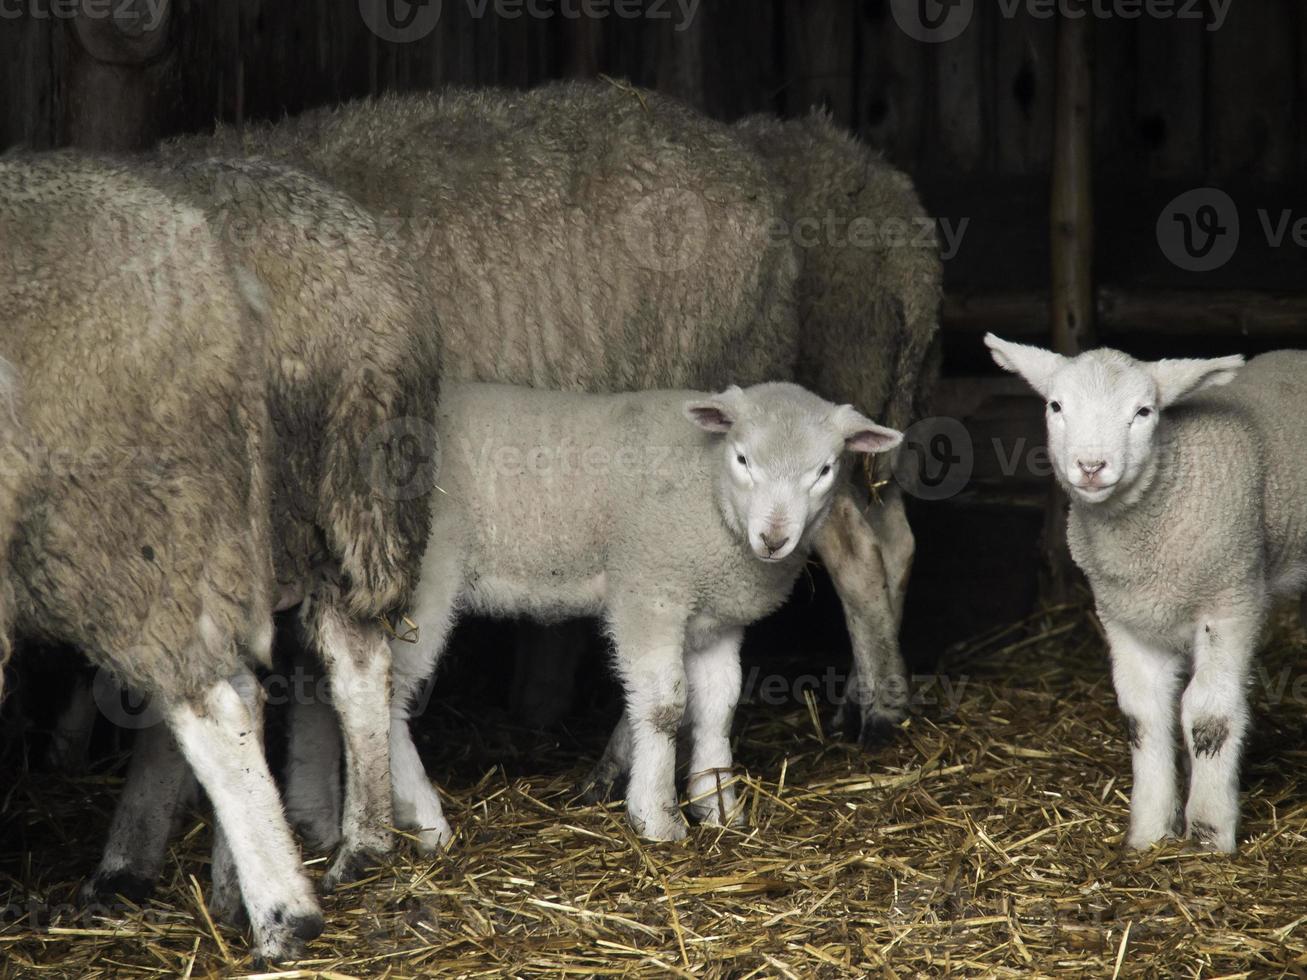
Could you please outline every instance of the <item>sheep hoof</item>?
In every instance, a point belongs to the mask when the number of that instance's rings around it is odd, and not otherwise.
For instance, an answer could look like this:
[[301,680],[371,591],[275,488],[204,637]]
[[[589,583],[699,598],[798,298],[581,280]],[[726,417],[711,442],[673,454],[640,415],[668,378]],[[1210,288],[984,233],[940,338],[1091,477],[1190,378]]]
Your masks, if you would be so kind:
[[272,914],[270,923],[258,931],[253,956],[255,970],[261,972],[267,970],[271,964],[296,960],[302,957],[305,944],[321,935],[326,924],[320,912],[292,914],[283,909],[277,909]]
[[138,906],[144,903],[153,894],[155,882],[152,877],[124,868],[112,872],[100,871],[84,884],[80,894],[83,904],[116,904],[116,899],[124,899]]
[[383,865],[385,855],[390,849],[383,846],[342,849],[321,881],[321,891],[325,894],[331,893],[340,886],[354,882],[373,874]]
[[321,853],[332,851],[341,844],[341,837],[338,820],[332,819],[315,819],[305,818],[294,822],[295,829],[301,838],[307,850]]
[[862,749],[869,751],[874,751],[893,743],[901,732],[902,717],[896,720],[885,716],[876,716],[862,720],[858,742]]
[[247,929],[250,923],[238,886],[235,882],[221,884],[215,880],[208,903],[208,908],[216,920],[239,930]]
[[440,852],[446,849],[453,837],[453,830],[448,824],[443,822],[439,825],[424,829],[415,834],[417,848],[423,854],[428,855]]

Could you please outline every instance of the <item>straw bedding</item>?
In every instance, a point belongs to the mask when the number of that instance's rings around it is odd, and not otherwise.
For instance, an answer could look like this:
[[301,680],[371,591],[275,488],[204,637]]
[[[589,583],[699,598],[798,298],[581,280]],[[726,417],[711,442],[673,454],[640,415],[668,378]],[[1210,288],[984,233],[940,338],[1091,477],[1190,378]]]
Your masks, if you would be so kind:
[[[1240,853],[1233,859],[1203,854],[1175,841],[1141,857],[1121,853],[1129,780],[1129,756],[1109,681],[1101,634],[1083,609],[1056,609],[949,653],[941,666],[961,701],[924,706],[893,745],[869,756],[821,734],[815,705],[746,706],[737,723],[739,761],[750,820],[748,832],[700,828],[683,844],[649,845],[632,838],[618,809],[575,803],[574,788],[603,745],[603,725],[557,738],[474,728],[453,703],[433,705],[427,741],[432,772],[447,773],[448,814],[459,834],[449,855],[432,863],[402,856],[392,868],[324,900],[329,930],[285,976],[781,976],[1064,975],[1269,976],[1307,973],[1307,799],[1302,632],[1283,616],[1254,686],[1257,726],[1246,772]],[[7,976],[87,977],[207,976],[249,972],[243,936],[211,922],[199,896],[210,835],[200,816],[192,817],[173,851],[166,883],[145,908],[95,917],[70,908],[78,877],[92,869],[115,793],[115,780],[102,775],[75,779],[21,773],[4,792],[0,895],[10,906],[0,927],[0,971]],[[38,931],[24,918],[31,895],[44,904]],[[480,739],[506,739],[517,755]]]

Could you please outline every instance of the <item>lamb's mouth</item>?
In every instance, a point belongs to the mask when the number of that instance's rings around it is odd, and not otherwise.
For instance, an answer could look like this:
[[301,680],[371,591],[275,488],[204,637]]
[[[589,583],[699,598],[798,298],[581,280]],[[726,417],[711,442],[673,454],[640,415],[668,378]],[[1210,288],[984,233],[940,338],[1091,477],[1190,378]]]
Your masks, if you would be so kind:
[[1080,484],[1072,484],[1073,489],[1082,495],[1090,499],[1102,499],[1115,489],[1118,481],[1105,484],[1100,483]]

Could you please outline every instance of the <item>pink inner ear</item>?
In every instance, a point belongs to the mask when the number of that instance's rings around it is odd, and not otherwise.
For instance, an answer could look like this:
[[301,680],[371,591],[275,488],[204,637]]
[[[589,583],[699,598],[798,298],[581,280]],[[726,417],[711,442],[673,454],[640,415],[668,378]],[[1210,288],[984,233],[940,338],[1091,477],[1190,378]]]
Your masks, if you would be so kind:
[[898,435],[874,430],[861,430],[852,434],[846,438],[846,446],[850,451],[865,453],[872,453],[883,452],[893,448],[899,441]]
[[725,432],[729,430],[732,423],[730,418],[720,407],[711,405],[697,405],[689,408],[689,414],[700,427],[712,432]]

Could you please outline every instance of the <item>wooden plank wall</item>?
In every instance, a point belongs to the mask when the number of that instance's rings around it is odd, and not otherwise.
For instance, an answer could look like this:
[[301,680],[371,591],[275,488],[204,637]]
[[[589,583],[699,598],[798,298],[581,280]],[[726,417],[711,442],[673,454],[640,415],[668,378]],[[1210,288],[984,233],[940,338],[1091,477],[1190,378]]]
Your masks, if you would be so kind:
[[[1025,3],[1009,18],[999,3],[977,0],[973,20],[960,37],[943,44],[921,44],[896,27],[887,0],[703,0],[688,28],[667,19],[565,16],[591,0],[532,0],[549,18],[530,17],[518,0],[444,0],[436,29],[414,44],[393,44],[374,37],[359,15],[359,0],[221,0],[176,0],[170,55],[159,74],[158,130],[203,129],[211,120],[274,117],[310,106],[383,90],[454,84],[529,86],[556,77],[611,74],[672,92],[724,119],[762,110],[794,115],[819,104],[914,174],[1043,176],[1049,169],[1053,76],[1053,21],[1033,16]],[[1307,173],[1307,12],[1297,0],[1238,0],[1219,31],[1193,20],[1118,19],[1097,21],[1097,156],[1105,171],[1170,178],[1250,177],[1278,181]],[[0,18],[0,147],[18,144],[45,147],[74,141],[64,124],[64,69],[71,40],[57,19]],[[643,11],[677,11],[677,0],[643,0]]]

